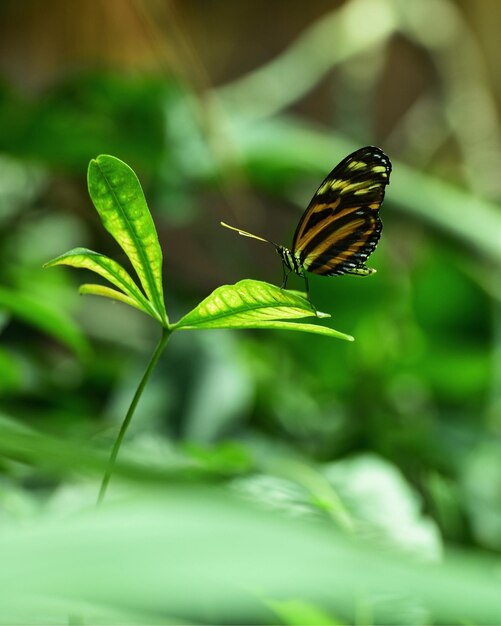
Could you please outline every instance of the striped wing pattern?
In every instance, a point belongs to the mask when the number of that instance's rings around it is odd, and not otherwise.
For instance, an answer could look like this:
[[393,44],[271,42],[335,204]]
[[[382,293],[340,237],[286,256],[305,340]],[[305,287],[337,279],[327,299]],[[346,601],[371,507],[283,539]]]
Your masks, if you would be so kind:
[[348,156],[336,166],[319,187],[302,217],[295,232],[291,251],[303,269],[316,274],[328,276],[349,273],[365,275],[375,271],[365,266],[365,261],[374,250],[380,237],[382,225],[378,215],[391,172],[391,161],[379,148],[369,146],[360,149]]

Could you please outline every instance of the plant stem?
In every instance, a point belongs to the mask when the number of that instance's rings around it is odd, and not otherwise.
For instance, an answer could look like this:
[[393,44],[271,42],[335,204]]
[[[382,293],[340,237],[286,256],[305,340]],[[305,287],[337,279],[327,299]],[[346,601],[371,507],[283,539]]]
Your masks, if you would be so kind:
[[132,400],[112,449],[106,471],[103,477],[97,501],[98,506],[103,502],[113,471],[117,456],[123,440],[136,408],[146,385],[163,351],[171,333],[168,328],[163,328],[161,337],[157,345],[144,374],[140,382]]

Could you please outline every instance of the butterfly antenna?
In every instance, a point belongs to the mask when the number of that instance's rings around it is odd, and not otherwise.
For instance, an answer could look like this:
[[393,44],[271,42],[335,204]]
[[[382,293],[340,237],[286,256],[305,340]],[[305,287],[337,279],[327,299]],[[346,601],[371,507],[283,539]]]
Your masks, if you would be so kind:
[[219,222],[223,227],[227,228],[236,232],[242,236],[248,237],[260,241],[271,244],[276,248],[280,247],[276,243],[261,237],[235,227],[229,225],[223,222]]

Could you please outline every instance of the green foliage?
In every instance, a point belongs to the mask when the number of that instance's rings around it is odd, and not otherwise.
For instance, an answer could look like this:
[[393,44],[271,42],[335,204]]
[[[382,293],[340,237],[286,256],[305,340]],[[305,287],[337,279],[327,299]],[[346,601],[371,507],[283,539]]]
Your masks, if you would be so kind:
[[113,157],[103,155],[90,162],[88,172],[88,181],[89,193],[104,226],[116,240],[128,257],[138,276],[145,293],[159,320],[163,323],[168,323],[163,300],[162,271],[162,253],[153,221],[147,206],[141,186],[134,172],[124,163]]
[[159,314],[135,283],[127,271],[116,261],[96,252],[83,248],[77,248],[67,252],[47,263],[44,267],[52,267],[58,265],[64,265],[88,269],[103,277],[117,287],[122,293],[109,289],[107,293],[104,287],[99,285],[88,285],[80,289],[82,293],[93,293],[97,295],[106,295],[114,299],[120,300],[143,311],[161,322],[161,318]]
[[218,288],[189,313],[174,325],[174,329],[237,328],[277,329],[304,331],[352,341],[352,337],[326,327],[309,324],[278,321],[313,316],[326,318],[330,316],[314,310],[308,300],[299,292],[286,291],[268,283],[247,279],[233,285],[226,285]]
[[[488,43],[501,8],[484,9],[450,1],[409,3],[374,0],[350,0],[320,12],[306,3],[291,3],[290,21],[268,2],[269,23],[280,23],[289,43],[279,54],[274,29],[260,29],[258,52],[223,46],[213,55],[210,37],[254,29],[244,10],[229,12],[201,3],[198,19],[210,14],[203,31],[184,33],[208,52],[202,64],[217,86],[201,91],[188,85],[209,85],[184,52],[166,42],[183,80],[160,74],[85,72],[46,81],[27,61],[37,44],[34,30],[14,36],[30,44],[15,58],[4,42],[5,64],[24,88],[5,82],[0,88],[0,397],[1,623],[203,623],[360,624],[499,623],[498,578],[501,528],[501,391],[500,194],[499,95],[482,62],[496,68]],[[334,317],[319,319],[300,292],[278,290],[279,262],[273,251],[223,236],[220,219],[244,225],[284,244],[320,180],[341,157],[367,143],[382,145],[395,166],[382,213],[384,233],[372,259],[379,272],[370,279],[310,277],[313,302]],[[139,250],[141,229],[153,234],[134,173],[120,169],[143,216],[138,224],[113,224],[114,233],[132,255],[131,263],[83,200],[86,163],[97,154],[115,154],[134,167],[144,188],[168,262],[168,328],[159,289],[156,232],[151,250]],[[173,337],[145,388],[115,465],[109,494],[99,511],[94,507],[100,479],[109,469],[109,450],[148,358],[147,349],[159,324]],[[117,182],[96,165],[94,177],[103,212],[128,210],[113,194]],[[53,11],[51,49],[38,48],[44,68],[57,58],[56,34],[68,32]],[[75,271],[41,271],[40,264],[63,250],[71,250],[52,264],[73,266]],[[314,332],[234,332],[269,324],[290,330],[297,324]],[[356,336],[357,342],[325,341],[332,325]],[[76,290],[91,269],[97,279],[80,289],[105,298],[79,298]],[[114,20],[114,28],[133,34],[132,20]],[[30,3],[18,4],[18,28]],[[171,332],[212,327],[211,333]],[[192,17],[181,22],[189,32]]]
[[[201,623],[210,615],[212,623],[271,623],[273,613],[281,615],[289,623],[354,623],[364,601],[374,623],[456,623],[464,619],[476,623],[498,623],[501,618],[497,577],[485,575],[492,568],[486,560],[471,562],[462,555],[453,555],[443,564],[420,563],[378,549],[365,541],[348,539],[324,521],[297,520],[245,504],[217,487],[186,486],[143,490],[133,501],[128,497],[107,508],[62,520],[56,510],[33,528],[32,523],[3,527],[0,548],[3,556],[0,566],[1,599],[0,614],[19,624],[32,621],[42,613],[55,616],[91,614],[103,606],[113,611],[125,611],[142,623],[168,619]],[[295,605],[286,601],[296,597],[302,601]],[[325,621],[329,614],[336,616],[335,622]]]
[[77,326],[55,307],[48,303],[42,302],[37,297],[4,287],[0,287],[0,310],[7,312],[12,316],[22,320],[61,342],[74,351],[82,358],[87,354],[89,347],[85,338]]
[[[0,126],[0,146],[5,151],[28,161],[41,162],[66,170],[77,172],[84,168],[92,156],[102,151],[105,145],[108,151],[122,154],[135,159],[136,163],[153,165],[159,161],[164,139],[164,121],[162,109],[164,99],[172,97],[173,86],[149,77],[125,77],[115,73],[89,72],[62,80],[42,98],[31,98],[6,84],[0,85],[0,117],[10,122]],[[137,116],[137,111],[142,111],[141,117]]]
[[288,293],[271,285],[250,280],[219,288],[176,324],[169,324],[163,297],[162,268],[162,254],[155,226],[138,179],[130,167],[115,157],[102,155],[90,162],[88,173],[89,193],[104,226],[115,239],[129,259],[140,281],[144,294],[124,268],[115,261],[105,256],[83,248],[74,249],[48,262],[45,267],[68,265],[93,271],[113,284],[118,290],[103,285],[87,284],[80,288],[80,293],[103,296],[132,306],[155,318],[163,327],[162,337],[132,400],[112,450],[108,467],[104,475],[98,498],[99,504],[103,500],[112,474],[119,450],[140,398],[171,333],[178,329],[241,328],[286,329],[315,333],[352,341],[352,337],[328,328],[308,324],[281,321],[309,316],[326,317],[326,314],[318,313],[302,295],[294,292]]

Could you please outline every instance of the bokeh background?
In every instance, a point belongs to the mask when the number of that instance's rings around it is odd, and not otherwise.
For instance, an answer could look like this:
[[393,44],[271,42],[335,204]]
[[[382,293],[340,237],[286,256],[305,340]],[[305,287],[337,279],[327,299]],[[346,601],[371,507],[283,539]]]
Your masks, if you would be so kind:
[[[141,180],[163,246],[166,306],[175,321],[218,286],[248,277],[280,284],[282,267],[273,249],[220,228],[220,219],[287,245],[301,214],[323,177],[349,152],[367,144],[381,146],[394,165],[382,212],[383,236],[369,263],[379,271],[373,277],[310,277],[312,299],[335,329],[354,335],[354,344],[284,331],[207,331],[174,335],[138,408],[109,497],[125,507],[110,526],[143,513],[134,529],[149,546],[148,523],[155,516],[137,494],[160,490],[160,500],[174,489],[188,520],[206,496],[214,508],[200,553],[186,563],[186,580],[196,579],[204,558],[219,576],[233,550],[214,530],[224,520],[228,497],[257,543],[269,532],[260,515],[266,510],[271,528],[294,517],[309,521],[299,534],[332,533],[338,543],[368,541],[414,559],[442,565],[450,547],[492,557],[475,572],[495,581],[501,540],[501,258],[500,5],[497,1],[406,0],[238,0],[85,0],[3,1],[0,6],[0,516],[13,534],[43,517],[50,533],[53,521],[91,511],[106,456],[160,331],[152,320],[121,304],[77,294],[86,272],[40,268],[44,262],[71,248],[84,246],[127,261],[101,225],[85,189],[88,160],[104,152],[130,163]],[[205,623],[428,623],[501,619],[486,599],[473,602],[470,612],[456,605],[458,589],[470,589],[461,559],[449,572],[459,587],[439,586],[440,603],[427,594],[427,574],[403,590],[389,574],[384,589],[373,588],[387,557],[381,557],[363,582],[354,574],[343,596],[319,596],[278,568],[290,546],[270,557],[270,569],[282,583],[263,582],[249,593],[255,604],[185,588],[186,608],[176,606],[169,593],[134,602],[144,591],[135,578],[124,619],[193,620]],[[104,619],[97,609],[92,567],[98,552],[79,588],[87,605],[74,619]],[[98,599],[112,612],[122,607],[111,591]],[[181,574],[175,568],[159,574],[167,586]],[[339,577],[348,564],[334,560],[327,571]],[[148,563],[139,561],[128,573],[137,576]],[[9,567],[19,559],[13,542]],[[27,618],[11,607],[10,619]]]

